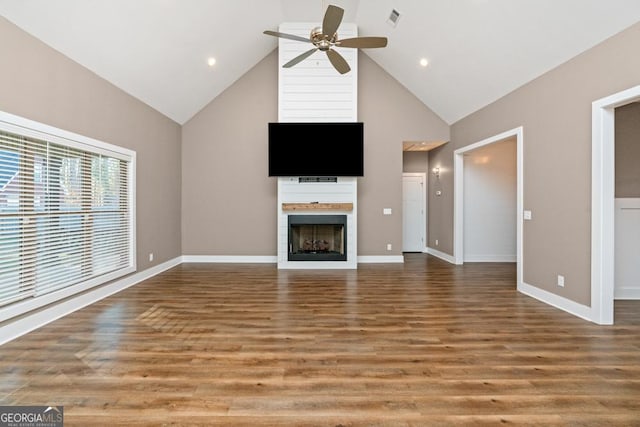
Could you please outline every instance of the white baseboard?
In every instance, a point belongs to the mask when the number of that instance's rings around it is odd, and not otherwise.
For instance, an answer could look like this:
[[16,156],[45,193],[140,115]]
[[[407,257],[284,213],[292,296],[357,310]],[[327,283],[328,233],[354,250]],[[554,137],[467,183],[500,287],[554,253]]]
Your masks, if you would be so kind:
[[504,263],[517,262],[517,255],[464,255],[464,262],[491,262]]
[[277,256],[217,256],[195,255],[182,255],[182,262],[187,263],[273,263],[277,263]]
[[182,262],[182,257],[178,257],[143,271],[136,273],[86,292],[82,294],[52,305],[21,317],[14,321],[8,320],[5,325],[0,327],[0,345],[10,341],[60,318],[116,293],[178,265]]
[[542,302],[567,312],[583,319],[594,322],[592,311],[591,307],[580,304],[568,299],[533,286],[525,283],[518,284],[517,290],[524,294],[532,297]]
[[455,259],[453,256],[437,250],[430,247],[425,248],[425,253],[427,253],[443,260],[448,262],[452,264],[456,264]]
[[400,255],[401,256],[357,256],[357,263],[404,263],[404,256]]
[[614,288],[614,299],[619,300],[640,300],[640,287],[623,287],[619,288]]

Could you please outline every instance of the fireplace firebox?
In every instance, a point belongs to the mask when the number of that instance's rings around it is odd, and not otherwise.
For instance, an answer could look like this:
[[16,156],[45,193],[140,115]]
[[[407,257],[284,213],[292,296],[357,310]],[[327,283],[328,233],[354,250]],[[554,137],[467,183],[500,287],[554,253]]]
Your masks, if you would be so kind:
[[347,244],[346,239],[347,215],[288,215],[288,261],[347,261]]

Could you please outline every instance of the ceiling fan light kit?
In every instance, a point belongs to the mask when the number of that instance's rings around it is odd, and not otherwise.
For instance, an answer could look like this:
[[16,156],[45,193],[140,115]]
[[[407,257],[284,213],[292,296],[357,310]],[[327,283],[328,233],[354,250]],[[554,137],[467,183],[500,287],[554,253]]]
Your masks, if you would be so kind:
[[322,27],[316,27],[311,30],[309,39],[300,36],[268,30],[264,31],[264,34],[296,41],[311,43],[314,47],[297,56],[282,66],[286,69],[294,66],[310,56],[315,52],[319,50],[326,53],[327,57],[332,65],[341,75],[349,72],[350,68],[344,57],[337,52],[333,47],[350,48],[381,48],[387,45],[387,37],[358,37],[340,40],[337,31],[342,21],[344,13],[343,9],[334,5],[329,5],[325,13],[322,23]]

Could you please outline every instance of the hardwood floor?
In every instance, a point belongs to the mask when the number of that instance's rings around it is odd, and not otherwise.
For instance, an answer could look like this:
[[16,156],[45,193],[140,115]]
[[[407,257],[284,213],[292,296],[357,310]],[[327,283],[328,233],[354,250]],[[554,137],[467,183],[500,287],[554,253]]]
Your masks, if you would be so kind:
[[515,292],[515,264],[470,264],[454,266],[427,255],[407,254],[405,264],[360,264],[358,270],[279,271],[272,264],[184,264],[0,347],[0,405],[64,405],[65,426],[142,425],[350,426],[527,425],[640,426],[640,301],[616,301],[616,326],[597,326]]

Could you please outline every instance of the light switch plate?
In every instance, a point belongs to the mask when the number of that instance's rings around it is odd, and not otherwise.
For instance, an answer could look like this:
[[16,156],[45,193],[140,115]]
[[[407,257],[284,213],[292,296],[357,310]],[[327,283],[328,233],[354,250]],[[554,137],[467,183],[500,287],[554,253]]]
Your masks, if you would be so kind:
[[525,210],[524,213],[524,220],[531,220],[532,218],[532,212],[529,210]]

